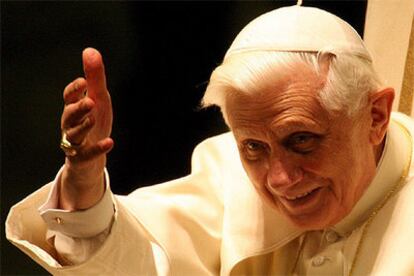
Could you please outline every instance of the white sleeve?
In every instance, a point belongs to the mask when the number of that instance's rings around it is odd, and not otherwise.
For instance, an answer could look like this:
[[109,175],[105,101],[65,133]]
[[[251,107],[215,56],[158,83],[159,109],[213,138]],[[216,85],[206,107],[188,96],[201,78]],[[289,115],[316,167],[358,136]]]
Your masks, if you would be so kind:
[[[60,185],[60,172],[50,191],[46,202],[38,209],[40,214],[48,227],[46,235],[47,242],[56,249],[58,261],[62,265],[75,265],[83,263],[91,257],[100,247],[105,241],[110,231],[114,214],[114,205],[111,194],[108,174],[105,169],[105,176],[106,190],[101,200],[94,206],[86,210],[72,212],[65,210],[57,209],[58,201],[58,185]],[[167,256],[160,246],[150,240],[157,275],[169,275],[169,264]]]
[[90,257],[103,243],[109,233],[114,214],[114,206],[111,195],[108,174],[105,169],[105,176],[106,190],[101,200],[94,206],[86,210],[80,211],[70,211],[57,209],[58,201],[58,188],[60,184],[60,171],[49,193],[47,200],[39,209],[40,214],[47,226],[46,238],[48,243],[55,248],[58,254],[59,262],[63,265],[73,265],[82,263]]

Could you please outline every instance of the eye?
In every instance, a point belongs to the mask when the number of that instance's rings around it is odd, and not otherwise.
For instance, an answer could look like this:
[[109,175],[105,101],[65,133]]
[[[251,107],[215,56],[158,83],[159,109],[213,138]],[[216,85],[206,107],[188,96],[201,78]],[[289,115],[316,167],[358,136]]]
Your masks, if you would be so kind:
[[298,132],[300,133],[295,133],[291,135],[285,140],[284,145],[284,146],[293,151],[297,153],[303,154],[307,154],[315,150],[318,146],[320,142],[321,138],[321,136],[317,134],[308,132]]
[[265,144],[261,142],[253,140],[248,140],[243,143],[243,154],[246,159],[251,160],[255,160],[259,159],[262,155],[266,153],[267,148]]

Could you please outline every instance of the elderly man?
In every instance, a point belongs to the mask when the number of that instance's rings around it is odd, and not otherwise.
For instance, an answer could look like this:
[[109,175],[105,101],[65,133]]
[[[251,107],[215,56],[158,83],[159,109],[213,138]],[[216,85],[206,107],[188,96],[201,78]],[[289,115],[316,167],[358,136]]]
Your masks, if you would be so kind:
[[62,117],[62,147],[67,156],[65,164],[54,181],[14,206],[7,221],[7,235],[10,240],[53,274],[174,275],[275,275],[298,274],[358,275],[363,274],[409,275],[414,273],[414,251],[409,247],[414,241],[414,185],[411,174],[413,121],[400,114],[390,115],[394,92],[391,88],[383,88],[374,71],[371,58],[357,33],[345,22],[333,15],[315,8],[295,6],[275,10],[259,17],[247,25],[236,38],[221,64],[213,73],[203,100],[204,106],[219,105],[231,132],[205,140],[195,149],[192,162],[192,172],[189,176],[163,184],[137,190],[126,197],[111,195],[108,175],[105,170],[106,154],[113,146],[111,138],[112,112],[101,55],[94,49],[86,49],[83,53],[85,76],[70,83],[64,90],[65,108]]

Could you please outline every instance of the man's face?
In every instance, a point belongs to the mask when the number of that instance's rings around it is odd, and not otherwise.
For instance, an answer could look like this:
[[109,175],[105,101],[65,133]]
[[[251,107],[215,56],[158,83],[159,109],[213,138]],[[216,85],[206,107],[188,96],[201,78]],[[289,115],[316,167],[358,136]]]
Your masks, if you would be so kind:
[[374,176],[376,163],[374,151],[369,139],[369,127],[371,122],[369,112],[364,113],[356,120],[348,117],[342,113],[330,114],[322,107],[318,99],[318,91],[324,86],[324,77],[316,75],[308,66],[302,64],[296,66],[294,70],[284,72],[261,91],[252,95],[239,94],[228,99],[226,104],[229,123],[237,142],[242,163],[250,179],[261,197],[269,204],[296,225],[304,229],[321,229],[335,224],[350,212]]

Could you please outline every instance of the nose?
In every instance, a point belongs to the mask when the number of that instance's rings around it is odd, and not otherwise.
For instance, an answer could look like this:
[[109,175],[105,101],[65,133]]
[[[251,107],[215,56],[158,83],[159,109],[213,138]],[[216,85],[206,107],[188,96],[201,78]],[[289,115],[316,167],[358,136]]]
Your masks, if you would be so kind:
[[275,158],[276,159],[271,160],[268,171],[267,176],[267,185],[270,190],[276,190],[280,191],[286,188],[292,187],[293,186],[302,180],[303,176],[302,170],[299,167],[289,163]]

